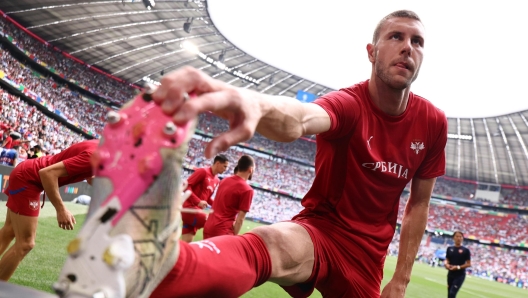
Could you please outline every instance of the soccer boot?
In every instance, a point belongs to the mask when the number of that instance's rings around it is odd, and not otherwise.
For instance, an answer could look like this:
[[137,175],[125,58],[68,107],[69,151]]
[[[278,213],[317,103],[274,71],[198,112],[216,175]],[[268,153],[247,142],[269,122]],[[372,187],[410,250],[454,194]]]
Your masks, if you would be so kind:
[[57,282],[52,286],[60,297],[99,297],[103,298],[147,297],[173,267],[179,254],[178,240],[181,233],[181,208],[183,200],[190,195],[190,192],[183,194],[181,174],[183,160],[187,151],[187,145],[194,131],[194,122],[181,127],[175,125],[152,100],[152,89],[123,106],[121,110],[109,112],[98,150],[94,154],[92,160],[95,176],[93,183],[93,195],[86,220],[78,235],[67,247],[68,257]]

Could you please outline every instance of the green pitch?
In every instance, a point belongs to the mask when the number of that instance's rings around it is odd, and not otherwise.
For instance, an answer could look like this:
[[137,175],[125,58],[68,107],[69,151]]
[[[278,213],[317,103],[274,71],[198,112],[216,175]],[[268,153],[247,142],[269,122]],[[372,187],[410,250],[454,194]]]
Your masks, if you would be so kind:
[[[37,234],[36,245],[32,252],[26,257],[12,278],[11,282],[41,290],[51,292],[51,284],[56,281],[66,257],[66,244],[74,238],[85,217],[87,207],[70,203],[66,203],[70,211],[76,215],[77,224],[75,230],[67,232],[57,227],[54,207],[48,204],[41,212]],[[443,298],[447,297],[446,288],[446,270],[439,268],[434,268],[418,263],[414,265],[411,283],[409,284],[406,297],[415,298],[425,297],[430,298]],[[513,287],[468,276],[457,298],[485,298],[506,297],[511,298],[528,297],[528,291],[519,289]],[[254,289],[243,296],[244,298],[289,297],[278,285],[267,283]],[[390,256],[386,262],[383,285],[388,282],[394,271],[396,259]],[[5,202],[0,202],[0,225],[4,224],[6,211]],[[259,225],[253,222],[246,221],[242,232],[246,232]],[[310,297],[322,297],[317,291]],[[195,239],[202,239],[201,230]]]

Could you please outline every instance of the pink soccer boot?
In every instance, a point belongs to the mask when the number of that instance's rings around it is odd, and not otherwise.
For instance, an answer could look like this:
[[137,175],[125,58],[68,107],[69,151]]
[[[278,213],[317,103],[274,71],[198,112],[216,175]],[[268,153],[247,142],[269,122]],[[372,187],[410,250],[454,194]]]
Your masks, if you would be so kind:
[[190,123],[182,127],[176,126],[151,99],[152,88],[125,105],[118,112],[110,111],[107,116],[107,121],[99,147],[92,160],[96,177],[93,182],[93,195],[86,220],[78,235],[67,247],[68,257],[60,275],[59,280],[53,287],[61,297],[117,297],[148,297],[174,265],[179,254],[179,239],[181,231],[181,206],[183,201],[190,193],[182,194],[182,184],[181,175],[182,163],[187,151],[187,144],[193,133],[194,125]]

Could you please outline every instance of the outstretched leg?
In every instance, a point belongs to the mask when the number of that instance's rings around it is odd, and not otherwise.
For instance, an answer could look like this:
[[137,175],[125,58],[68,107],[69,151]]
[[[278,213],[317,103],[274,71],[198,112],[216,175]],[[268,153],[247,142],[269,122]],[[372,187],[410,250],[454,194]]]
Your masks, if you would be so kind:
[[0,256],[4,253],[11,243],[15,236],[11,220],[9,209],[8,208],[8,212],[6,214],[6,219],[4,225],[0,230]]
[[25,256],[32,250],[35,245],[36,232],[38,221],[38,217],[33,217],[16,214],[8,209],[8,213],[11,219],[11,224],[12,224],[15,236],[15,243],[3,256],[0,260],[0,280],[8,281]]
[[222,236],[187,244],[180,241],[180,255],[176,265],[150,297],[237,297],[268,280],[286,286],[304,282],[311,276],[314,260],[314,249],[309,235],[304,228],[294,223],[287,222],[254,229],[251,233],[240,236]]

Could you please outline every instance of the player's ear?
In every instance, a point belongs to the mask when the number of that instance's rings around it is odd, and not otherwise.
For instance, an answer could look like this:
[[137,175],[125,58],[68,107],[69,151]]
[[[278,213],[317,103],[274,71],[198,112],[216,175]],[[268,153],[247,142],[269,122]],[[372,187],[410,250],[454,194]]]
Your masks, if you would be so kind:
[[366,45],[366,47],[368,55],[369,61],[372,63],[376,62],[375,61],[375,45],[370,43]]

